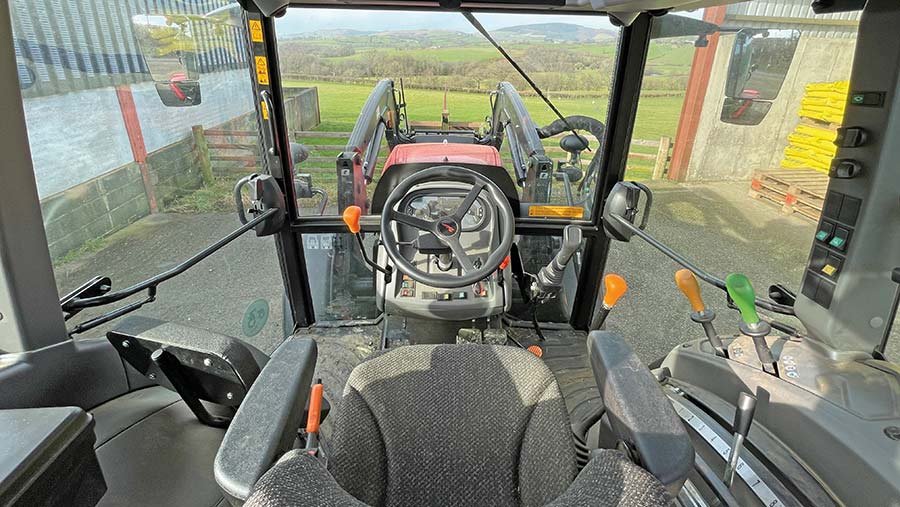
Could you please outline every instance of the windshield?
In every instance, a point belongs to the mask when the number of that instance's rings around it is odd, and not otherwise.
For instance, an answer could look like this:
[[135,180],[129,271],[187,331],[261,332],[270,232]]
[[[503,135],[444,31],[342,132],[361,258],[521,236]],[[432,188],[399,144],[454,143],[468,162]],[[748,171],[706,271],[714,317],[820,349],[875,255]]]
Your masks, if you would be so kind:
[[[523,216],[534,218],[590,219],[597,182],[600,149],[604,132],[619,29],[602,16],[571,16],[476,14],[477,19],[567,119],[562,122],[520,73],[460,14],[384,11],[343,11],[294,8],[276,22],[280,66],[284,87],[315,89],[319,115],[306,121],[302,130],[293,132],[293,139],[309,148],[309,158],[296,169],[319,193],[300,203],[302,215],[337,215],[349,201],[342,198],[336,159],[341,153],[356,152],[368,204],[376,197],[380,179],[395,165],[426,160],[414,150],[404,150],[405,159],[388,158],[396,145],[434,143],[477,144],[495,147],[500,159],[483,154],[446,161],[503,167],[518,199],[533,206],[524,208]],[[574,131],[586,141],[586,147],[563,142]],[[639,138],[637,146],[653,141]],[[378,106],[374,111],[366,108],[374,102]]]
[[[441,12],[356,11],[294,8],[276,21],[280,69],[285,90],[304,90],[317,112],[299,119],[302,127],[291,132],[293,142],[304,145],[307,157],[294,166],[301,216],[338,215],[349,205],[359,205],[364,214],[379,214],[386,196],[402,177],[429,166],[445,164],[477,169],[490,176],[513,202],[521,203],[517,216],[529,219],[591,220],[596,189],[619,31],[604,16],[562,16],[507,14],[476,14],[476,19],[525,73],[525,77],[460,13]],[[372,274],[357,251],[356,240],[349,234],[303,234],[303,243],[317,320],[373,318],[379,314]],[[516,243],[526,271],[538,272],[559,249],[559,239],[548,236],[521,237]],[[566,289],[556,301],[541,308],[542,319],[564,323],[569,317],[581,263],[578,255],[566,277]],[[649,171],[653,166],[652,129],[636,135],[633,169]],[[453,206],[453,198],[438,200],[423,198],[409,202],[409,213],[435,219]],[[475,205],[462,230],[477,229],[489,210]],[[530,307],[515,300],[511,314],[530,320]],[[377,256],[377,235],[365,234],[364,247]],[[531,79],[563,117],[562,121],[525,78]]]

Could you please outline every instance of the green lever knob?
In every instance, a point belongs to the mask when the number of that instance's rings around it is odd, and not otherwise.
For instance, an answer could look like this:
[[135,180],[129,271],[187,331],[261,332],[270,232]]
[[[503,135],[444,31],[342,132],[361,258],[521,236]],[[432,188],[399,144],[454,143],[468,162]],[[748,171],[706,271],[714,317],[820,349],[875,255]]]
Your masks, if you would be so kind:
[[739,310],[743,321],[750,326],[757,324],[760,320],[756,310],[755,303],[756,296],[753,288],[749,280],[744,274],[734,273],[727,276],[725,282],[727,291],[730,296]]

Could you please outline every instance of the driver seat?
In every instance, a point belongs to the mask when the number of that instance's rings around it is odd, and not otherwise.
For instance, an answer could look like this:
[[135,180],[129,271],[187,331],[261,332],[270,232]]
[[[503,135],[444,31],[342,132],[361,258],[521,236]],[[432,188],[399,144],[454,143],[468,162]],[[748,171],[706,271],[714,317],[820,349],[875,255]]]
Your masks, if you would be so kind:
[[561,506],[651,506],[671,504],[671,497],[661,482],[617,450],[596,450],[589,464],[578,475],[567,412],[556,379],[544,363],[529,352],[516,347],[483,345],[419,345],[400,348],[376,355],[356,367],[348,379],[327,446],[327,463],[300,450],[287,453],[259,479],[245,505],[253,507],[308,506]]

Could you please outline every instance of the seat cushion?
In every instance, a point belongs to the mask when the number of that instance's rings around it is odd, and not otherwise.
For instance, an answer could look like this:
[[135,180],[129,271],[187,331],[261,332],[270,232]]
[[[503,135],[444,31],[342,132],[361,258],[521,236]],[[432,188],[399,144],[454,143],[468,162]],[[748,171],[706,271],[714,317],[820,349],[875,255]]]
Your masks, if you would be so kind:
[[[634,464],[622,453],[615,450],[604,449],[593,451],[591,460],[567,490],[546,507],[664,507],[673,505],[673,500],[664,486],[647,471]],[[292,451],[279,460],[256,484],[244,507],[365,507],[367,506],[342,489],[328,472],[320,459],[308,455],[302,451]],[[481,504],[466,503],[461,505],[477,507]],[[436,501],[425,505],[435,505]]]
[[577,474],[568,418],[558,385],[549,369],[531,353],[515,347],[480,345],[423,345],[402,347],[373,358],[357,366],[350,375],[334,423],[334,432],[329,441],[329,471],[343,488],[358,499],[371,506],[432,505],[489,505],[493,506],[544,505],[561,495]]

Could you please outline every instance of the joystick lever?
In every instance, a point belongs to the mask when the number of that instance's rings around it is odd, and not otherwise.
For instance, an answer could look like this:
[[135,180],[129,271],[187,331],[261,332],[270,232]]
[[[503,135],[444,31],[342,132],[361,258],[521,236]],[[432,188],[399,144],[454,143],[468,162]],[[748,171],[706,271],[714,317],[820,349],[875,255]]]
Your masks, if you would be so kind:
[[713,348],[716,354],[721,357],[727,357],[727,350],[715,330],[712,323],[716,316],[715,312],[711,309],[707,308],[701,296],[699,284],[694,273],[687,269],[681,269],[675,273],[675,283],[688,300],[692,308],[691,320],[700,324],[703,328],[708,341]]
[[739,326],[740,332],[745,335],[752,338],[758,359],[762,364],[763,369],[768,373],[777,376],[777,370],[775,361],[766,341],[766,337],[771,333],[772,329],[768,323],[760,319],[755,306],[755,292],[748,278],[742,274],[734,273],[727,276],[725,282],[727,292],[740,312],[742,321]]
[[377,271],[381,272],[384,276],[385,283],[390,283],[392,280],[393,271],[390,266],[382,267],[368,257],[362,237],[360,233],[361,229],[360,220],[362,211],[359,206],[352,205],[347,207],[343,212],[342,219],[347,226],[350,233],[354,235],[356,239],[362,256],[365,262],[371,267]]
[[582,239],[582,232],[579,226],[567,225],[563,231],[562,244],[558,252],[548,265],[541,269],[535,277],[531,287],[532,299],[539,299],[553,294],[562,287],[564,272],[566,266],[581,245]]
[[604,276],[604,290],[602,299],[600,301],[600,307],[596,309],[589,329],[592,331],[598,330],[604,323],[609,314],[612,309],[626,292],[628,288],[627,283],[624,278],[617,274],[608,274]]

